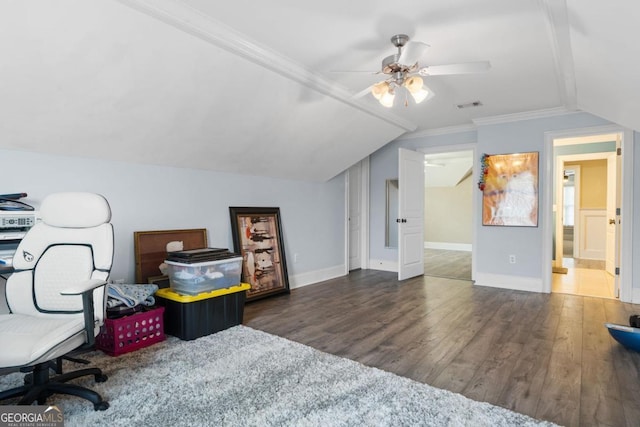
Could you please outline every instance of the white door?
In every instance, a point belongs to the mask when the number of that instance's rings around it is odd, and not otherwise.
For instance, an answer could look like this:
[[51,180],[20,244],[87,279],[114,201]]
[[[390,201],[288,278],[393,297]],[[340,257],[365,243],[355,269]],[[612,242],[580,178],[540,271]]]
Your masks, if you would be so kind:
[[607,222],[605,254],[605,268],[608,273],[615,276],[615,249],[616,214],[616,162],[615,155],[607,157]]
[[555,254],[553,267],[562,268],[563,266],[563,262],[564,220],[563,218],[564,214],[564,190],[563,186],[564,166],[565,168],[564,162],[559,156],[556,160],[555,183],[556,183],[555,196],[555,200],[553,205],[553,209],[555,213]]
[[361,228],[362,214],[361,210],[362,202],[362,187],[361,182],[362,176],[360,162],[350,168],[348,173],[349,177],[349,216],[348,220],[349,244],[349,271],[356,269],[361,268],[362,264],[361,259],[362,255],[361,246]]
[[614,153],[607,157],[607,223],[606,240],[605,267],[606,271],[614,277],[614,295],[619,298],[620,290],[619,275],[616,274],[616,269],[619,265],[619,248],[618,244],[619,240],[619,216],[617,213],[617,208],[620,204],[620,178],[619,174],[620,166],[620,157]]
[[398,279],[402,280],[424,274],[424,153],[399,148],[399,202],[398,206],[399,218],[398,225],[399,229],[398,256]]

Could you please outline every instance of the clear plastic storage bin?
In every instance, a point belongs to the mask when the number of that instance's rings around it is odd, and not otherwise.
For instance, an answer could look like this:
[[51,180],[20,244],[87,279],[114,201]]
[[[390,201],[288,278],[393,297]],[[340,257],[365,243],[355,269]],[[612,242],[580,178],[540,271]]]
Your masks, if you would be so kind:
[[242,267],[242,256],[232,257],[232,258],[200,262],[196,263],[184,263],[168,260],[165,261],[168,267],[168,274],[170,282],[170,288],[177,293],[189,295],[196,295],[201,293],[208,292],[218,289],[227,288],[240,284]]

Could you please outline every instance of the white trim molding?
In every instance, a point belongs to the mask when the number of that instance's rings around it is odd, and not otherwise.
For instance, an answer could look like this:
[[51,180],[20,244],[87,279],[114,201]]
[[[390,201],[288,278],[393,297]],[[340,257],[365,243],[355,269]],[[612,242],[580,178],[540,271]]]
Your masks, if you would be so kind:
[[[620,285],[620,302],[631,302],[635,297],[632,279],[634,270],[633,261],[633,192],[634,135],[633,131],[614,124],[608,125],[558,131],[544,132],[545,141],[542,159],[540,166],[541,172],[548,180],[552,181],[554,139],[616,133],[621,135],[622,163],[621,173],[622,189],[620,234],[620,257],[619,261],[620,271],[619,281]],[[553,197],[551,191],[545,191],[541,196],[540,210],[542,218],[542,254],[543,292],[551,293],[552,273],[552,240]]]
[[543,282],[542,278],[526,277],[476,272],[475,285],[489,287],[515,290],[533,292],[545,292],[543,289]]
[[473,123],[479,126],[499,124],[533,119],[537,119],[572,114],[579,112],[578,110],[572,111],[564,107],[556,107],[547,109],[524,112],[493,116],[473,119]]
[[369,269],[369,255],[370,251],[369,246],[369,240],[370,204],[369,198],[370,192],[370,156],[368,156],[361,161],[361,190],[362,192],[361,197],[362,201],[361,210],[361,269]]
[[[368,269],[369,253],[369,203],[370,159],[369,155],[359,162],[359,180],[360,184],[359,188],[360,196],[360,240],[358,243],[360,246],[360,269]],[[350,205],[351,201],[350,186],[352,167],[346,170],[345,175],[345,267],[345,275],[351,271],[350,258],[350,246],[352,242],[350,240]]]
[[331,279],[345,276],[345,269],[344,265],[338,265],[333,267],[307,272],[289,276],[289,281],[290,289],[294,289]]
[[439,249],[446,250],[463,251],[472,252],[472,243],[460,243],[438,242],[430,242],[424,241],[424,249]]
[[351,246],[350,237],[350,200],[351,196],[350,187],[351,173],[349,168],[344,173],[344,184],[345,188],[344,195],[344,216],[345,214],[344,221],[344,272],[343,270],[344,275],[349,274],[350,268],[350,244]]
[[477,130],[477,126],[474,124],[465,124],[463,125],[451,126],[447,127],[417,131],[405,134],[395,139],[398,140],[403,140],[420,138],[424,137],[469,132],[473,132]]
[[392,272],[398,273],[398,260],[383,260],[369,259],[369,269],[376,270]]
[[475,140],[474,142],[448,145],[444,146],[440,145],[441,146],[421,147],[415,150],[427,154],[434,154],[455,152],[462,151],[474,151],[473,156],[475,160],[475,149],[477,144]]

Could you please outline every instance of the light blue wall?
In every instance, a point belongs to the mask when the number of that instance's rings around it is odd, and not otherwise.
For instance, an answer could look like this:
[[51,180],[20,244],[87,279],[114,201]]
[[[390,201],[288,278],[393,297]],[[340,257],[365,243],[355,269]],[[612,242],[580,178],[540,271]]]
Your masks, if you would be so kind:
[[[586,113],[576,113],[567,115],[491,125],[479,126],[477,131],[396,141],[384,147],[371,155],[371,216],[370,223],[371,229],[370,250],[371,258],[392,261],[397,261],[397,250],[384,248],[384,179],[398,177],[398,148],[446,147],[450,145],[476,143],[476,158],[473,164],[478,165],[480,156],[484,153],[495,154],[516,152],[539,151],[541,171],[549,153],[544,152],[545,132],[550,132],[606,125],[611,123]],[[481,226],[481,215],[477,213],[474,227],[478,235],[475,249],[476,267],[478,273],[520,276],[534,278],[542,278],[542,223],[544,216],[539,210],[539,226],[534,228],[524,227],[501,227]],[[542,174],[539,181],[539,201],[543,200],[546,191],[551,191],[551,185]],[[636,183],[634,187],[636,194],[634,200],[640,200],[640,183]],[[510,264],[508,258],[510,254],[515,254],[518,260],[517,264]],[[635,209],[635,223],[640,230],[640,213]],[[481,206],[481,194],[479,190],[474,193],[477,202],[477,206]],[[640,248],[640,243],[634,239],[634,247]],[[640,168],[640,160],[635,158],[636,167]],[[640,181],[640,177],[636,177],[636,182]]]
[[[533,278],[542,278],[542,254],[541,249],[543,240],[542,223],[544,216],[539,208],[538,227],[500,227],[482,226],[480,215],[476,216],[477,244],[475,250],[477,271],[485,273],[521,276]],[[540,170],[552,153],[545,153],[545,132],[557,131],[606,125],[611,123],[607,121],[585,113],[560,116],[478,127],[478,155],[485,153],[494,154],[537,151],[540,153],[539,160]],[[539,176],[539,201],[544,200],[546,191],[552,191],[552,184],[542,172]],[[510,254],[515,254],[519,262],[511,265],[508,260]],[[480,199],[480,191],[476,196]]]
[[[253,206],[280,207],[289,276],[344,265],[344,224],[345,200],[344,176],[340,175],[326,183],[314,183],[157,166],[128,164],[128,163],[4,150],[0,150],[1,179],[0,193],[26,192],[30,197],[25,202],[38,206],[44,196],[57,191],[87,191],[101,193],[109,200],[113,213],[112,221],[115,231],[115,253],[111,278],[122,278],[132,282],[136,276],[133,246],[133,231],[197,228],[207,228],[210,247],[233,247],[228,206]],[[293,253],[298,253],[298,263],[293,263]]]

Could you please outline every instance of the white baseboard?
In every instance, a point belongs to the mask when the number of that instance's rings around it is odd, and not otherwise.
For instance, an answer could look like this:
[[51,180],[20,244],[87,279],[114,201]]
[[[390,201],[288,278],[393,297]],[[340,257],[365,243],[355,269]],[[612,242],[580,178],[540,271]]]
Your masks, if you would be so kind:
[[435,242],[430,242],[424,241],[424,249],[435,249],[450,250],[465,251],[472,252],[472,244],[460,243]]
[[507,289],[534,292],[544,292],[542,278],[537,278],[518,276],[503,275],[487,273],[476,272],[475,277],[475,285]]
[[338,277],[345,276],[345,266],[341,264],[337,266],[331,267],[324,269],[307,272],[289,276],[289,283],[290,289],[294,289],[313,284]]
[[633,289],[632,287],[632,299],[630,302],[634,304],[640,304],[640,288],[638,288],[634,287]]
[[397,261],[381,260],[369,259],[369,269],[385,271],[394,272],[398,272],[398,265]]

